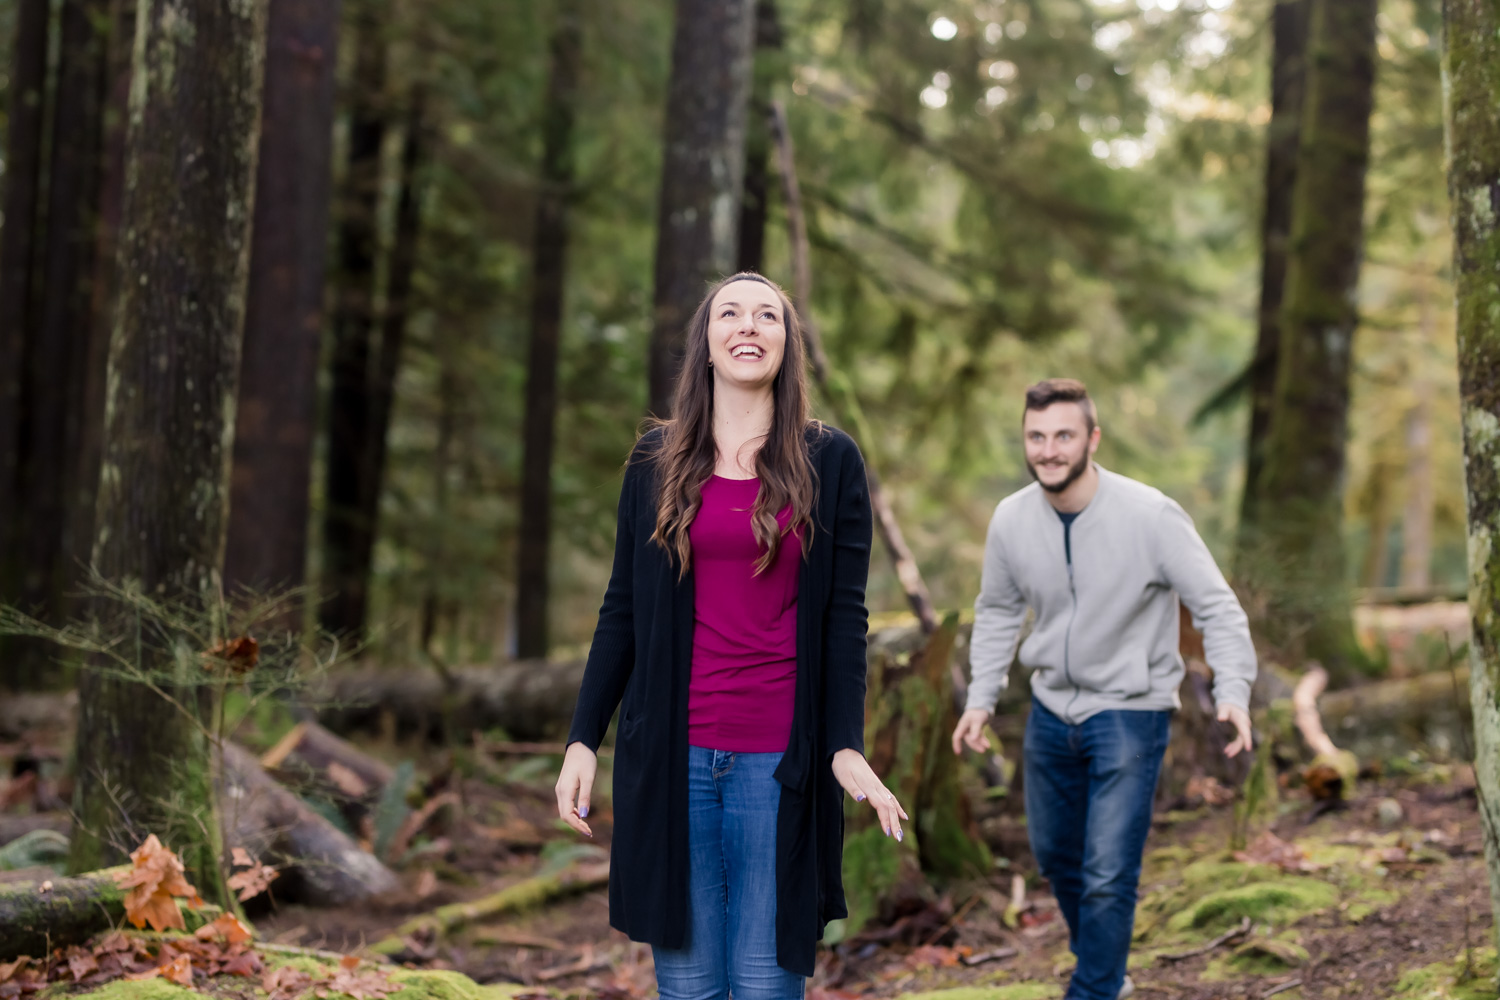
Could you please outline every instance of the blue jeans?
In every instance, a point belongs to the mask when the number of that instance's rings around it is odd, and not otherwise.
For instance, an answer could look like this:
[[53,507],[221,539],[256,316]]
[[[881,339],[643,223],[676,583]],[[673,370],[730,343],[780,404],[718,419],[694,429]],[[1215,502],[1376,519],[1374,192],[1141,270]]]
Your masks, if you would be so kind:
[[781,785],[772,775],[783,754],[726,752],[689,746],[688,781],[689,842],[689,933],[683,949],[653,948],[660,1000],[723,1000],[732,993],[736,1000],[802,1000],[804,979],[776,965],[776,831]]
[[1150,826],[1155,788],[1169,735],[1168,711],[1103,711],[1074,726],[1065,722],[1033,699],[1024,742],[1024,787],[1029,839],[1041,873],[1048,879],[1070,931],[1070,946],[1078,961],[1065,1000],[1115,1000],[1123,983],[1132,935],[1143,849]]

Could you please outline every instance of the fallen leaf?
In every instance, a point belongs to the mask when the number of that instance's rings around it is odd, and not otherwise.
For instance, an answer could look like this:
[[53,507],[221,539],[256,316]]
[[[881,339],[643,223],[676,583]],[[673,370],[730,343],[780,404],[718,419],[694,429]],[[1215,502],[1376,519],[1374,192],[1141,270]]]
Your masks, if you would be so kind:
[[916,948],[906,957],[905,963],[908,968],[915,969],[957,966],[961,956],[952,948],[933,945],[924,945]]
[[203,901],[193,886],[186,881],[184,866],[178,857],[152,834],[132,855],[133,867],[115,877],[119,886],[132,888],[124,903],[127,917],[136,928],[143,928],[148,922],[156,932],[171,929],[185,930],[185,924],[174,897],[187,898],[192,906],[201,906]]
[[4,983],[11,980],[15,976],[17,972],[24,970],[28,964],[32,961],[28,956],[23,955],[11,962],[7,963],[0,963],[0,983]]
[[1281,839],[1269,830],[1264,830],[1245,850],[1235,852],[1233,856],[1235,860],[1244,863],[1260,864],[1278,867],[1287,872],[1316,870],[1318,866],[1309,861],[1303,851],[1294,844]]
[[161,976],[181,986],[192,987],[193,983],[193,971],[190,955],[180,954],[169,963],[161,968]]
[[251,978],[261,973],[263,968],[263,964],[258,954],[253,951],[247,950],[225,961],[219,971],[223,973]]
[[262,973],[261,986],[269,995],[269,1000],[292,1000],[303,993],[312,985],[313,979],[311,975],[289,966],[282,966],[274,968],[267,967]]
[[[227,887],[238,893],[238,899],[242,902],[255,897],[266,891],[269,885],[280,875],[276,868],[266,865],[257,865],[242,848],[234,849],[235,865],[246,864],[253,866],[229,876],[226,882]],[[239,860],[241,854],[246,858],[243,862]]]
[[201,927],[195,933],[195,937],[206,941],[218,938],[231,945],[239,944],[251,940],[253,935],[249,928],[234,914],[225,912],[212,922]]
[[359,775],[346,765],[334,760],[327,766],[327,773],[329,777],[340,791],[353,798],[359,798],[368,794],[370,790],[368,785]]
[[99,963],[92,953],[82,948],[76,946],[69,949],[67,960],[67,966],[76,983],[89,974],[98,971]]
[[1189,779],[1184,795],[1189,799],[1200,799],[1212,806],[1222,806],[1232,803],[1236,797],[1235,790],[1224,785],[1213,776],[1195,776]]
[[216,661],[225,665],[232,673],[243,674],[257,666],[259,655],[258,642],[253,637],[242,636],[234,639],[222,641],[203,653],[205,669],[213,669]]

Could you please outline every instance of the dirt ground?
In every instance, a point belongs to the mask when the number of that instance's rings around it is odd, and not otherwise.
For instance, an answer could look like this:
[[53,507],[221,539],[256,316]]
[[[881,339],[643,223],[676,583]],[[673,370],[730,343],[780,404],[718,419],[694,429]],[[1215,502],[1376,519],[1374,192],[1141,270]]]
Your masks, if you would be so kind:
[[[1334,883],[1337,902],[1306,913],[1269,916],[1246,933],[1191,957],[1173,959],[1209,942],[1194,940],[1176,947],[1140,941],[1131,968],[1139,996],[1194,1000],[1262,998],[1446,997],[1447,992],[1418,992],[1410,971],[1460,958],[1469,950],[1476,976],[1484,973],[1485,948],[1493,941],[1489,894],[1471,773],[1463,767],[1430,769],[1398,779],[1362,782],[1346,808],[1322,812],[1304,795],[1285,794],[1272,830],[1316,859],[1319,850],[1343,852],[1344,862],[1302,874]],[[1004,867],[984,881],[954,885],[931,907],[822,950],[809,995],[815,1000],[861,996],[873,999],[964,987],[986,988],[952,1000],[1060,996],[1069,964],[1066,929],[1044,883],[1035,876],[1019,822],[993,815],[983,825]],[[555,822],[550,785],[552,770],[538,759],[489,762],[486,772],[462,780],[464,807],[427,845],[426,858],[405,873],[406,890],[362,911],[325,912],[290,905],[256,915],[257,929],[270,941],[337,950],[355,949],[388,933],[411,915],[492,892],[589,851]],[[414,967],[456,969],[486,983],[517,983],[553,997],[645,997],[654,993],[650,952],[609,928],[606,891],[597,889],[507,919],[481,924],[436,943],[414,942],[400,958]],[[1148,846],[1141,898],[1149,900],[1193,861],[1227,860],[1233,806],[1158,815]],[[608,847],[611,815],[605,799],[591,816],[596,852]],[[1269,962],[1234,955],[1260,940],[1292,942]],[[1013,907],[1018,875],[1025,892],[1021,907]]]

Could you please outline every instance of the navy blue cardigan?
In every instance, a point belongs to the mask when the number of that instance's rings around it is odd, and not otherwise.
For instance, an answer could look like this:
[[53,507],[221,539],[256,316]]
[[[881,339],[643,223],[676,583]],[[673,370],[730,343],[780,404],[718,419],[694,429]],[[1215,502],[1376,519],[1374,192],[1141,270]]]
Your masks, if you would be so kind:
[[[614,828],[609,900],[611,925],[635,940],[666,948],[683,947],[688,926],[687,703],[694,625],[694,589],[691,569],[683,580],[666,552],[650,540],[656,519],[656,476],[652,455],[662,436],[654,430],[639,441],[627,466],[620,500],[613,570],[600,613],[568,739],[597,750],[617,706],[623,706],[616,738],[613,784]],[[864,463],[855,442],[842,432],[814,422],[806,431],[818,489],[810,550],[800,566],[797,617],[797,673],[791,736],[775,777],[782,785],[777,822],[777,964],[796,974],[812,976],[816,947],[827,922],[847,915],[842,886],[843,792],[831,772],[831,755],[847,747],[863,752],[868,614],[864,602],[872,537],[872,516]]]

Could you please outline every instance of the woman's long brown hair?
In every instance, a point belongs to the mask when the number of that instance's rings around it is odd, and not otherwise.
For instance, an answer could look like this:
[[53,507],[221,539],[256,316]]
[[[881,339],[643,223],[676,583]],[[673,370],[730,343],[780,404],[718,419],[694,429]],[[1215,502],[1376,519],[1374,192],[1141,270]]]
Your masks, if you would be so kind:
[[[702,505],[702,489],[716,468],[717,449],[713,433],[714,376],[710,364],[708,335],[714,298],[728,283],[744,280],[757,281],[773,289],[780,299],[786,338],[781,367],[772,384],[773,412],[771,427],[756,455],[755,466],[761,484],[752,512],[752,530],[763,551],[754,568],[758,575],[774,563],[784,536],[801,527],[804,554],[811,540],[813,510],[817,486],[806,437],[809,411],[805,350],[798,316],[780,286],[758,274],[746,272],[725,278],[711,288],[688,323],[684,360],[675,391],[671,419],[657,422],[664,432],[655,454],[658,487],[656,528],[652,539],[678,561],[680,579],[685,576],[692,560],[689,530]],[[775,515],[790,504],[793,513],[785,529],[779,528]]]

